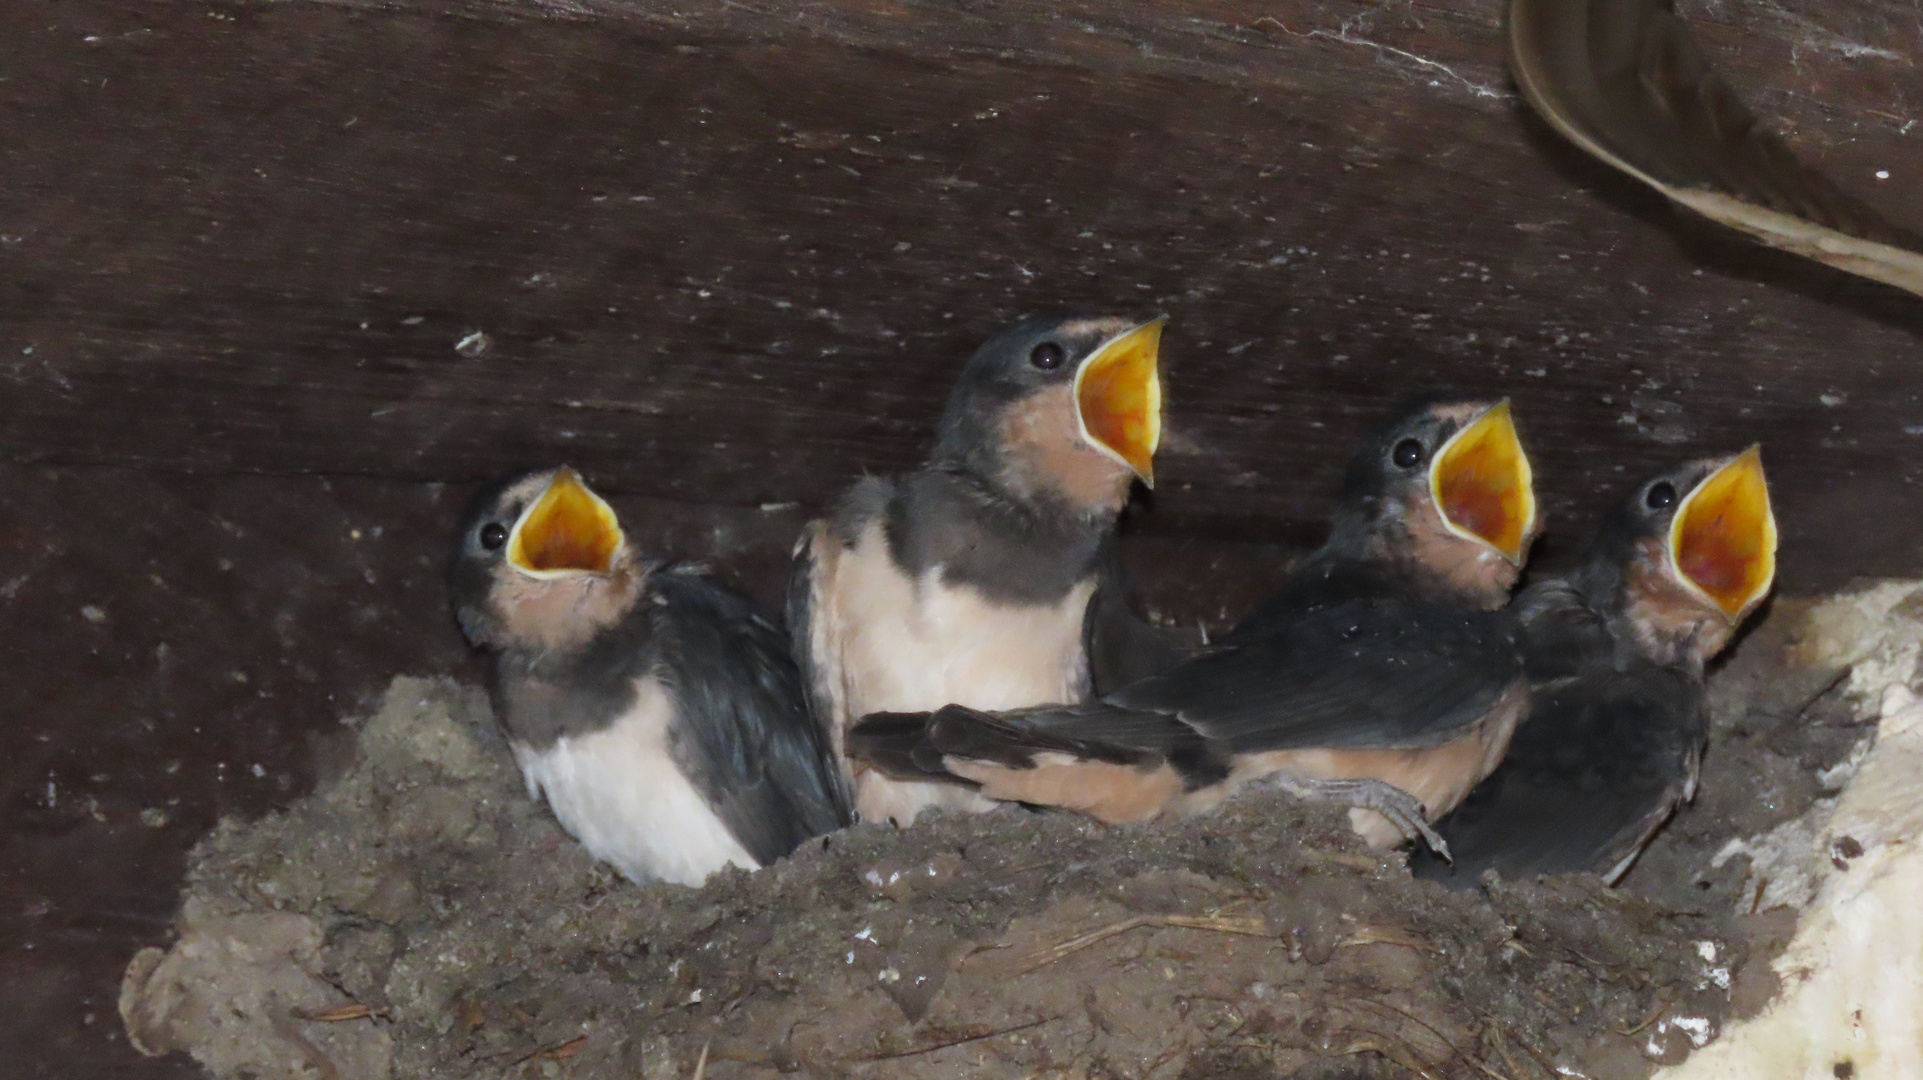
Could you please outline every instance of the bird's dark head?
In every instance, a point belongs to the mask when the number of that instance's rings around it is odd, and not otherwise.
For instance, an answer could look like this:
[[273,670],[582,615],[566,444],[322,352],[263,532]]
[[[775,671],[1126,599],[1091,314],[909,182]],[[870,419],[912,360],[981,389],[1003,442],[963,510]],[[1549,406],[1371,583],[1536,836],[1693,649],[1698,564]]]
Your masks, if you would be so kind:
[[1508,401],[1432,395],[1406,403],[1366,437],[1350,460],[1327,550],[1345,557],[1379,561],[1398,568],[1418,583],[1486,608],[1504,603],[1540,527],[1530,462],[1520,442]]
[[1160,442],[1162,394],[1158,363],[1163,318],[1143,323],[1112,317],[1052,315],[1025,318],[990,339],[967,362],[940,423],[933,464],[964,471],[1019,501],[1056,503],[1082,514],[1112,514],[1121,510],[1133,478],[1153,484],[1153,456]]
[[449,594],[456,618],[469,641],[477,646],[554,648],[581,641],[618,619],[632,602],[639,579],[635,558],[613,509],[582,482],[573,468],[560,467],[515,476],[487,486],[472,499],[456,535],[448,573]]
[[1774,582],[1777,532],[1759,447],[1752,446],[1741,454],[1690,461],[1645,479],[1605,517],[1581,574],[1582,590],[1598,608],[1620,611],[1631,623],[1639,640],[1658,657],[1706,662],[1724,646],[1737,627],[1766,597]]

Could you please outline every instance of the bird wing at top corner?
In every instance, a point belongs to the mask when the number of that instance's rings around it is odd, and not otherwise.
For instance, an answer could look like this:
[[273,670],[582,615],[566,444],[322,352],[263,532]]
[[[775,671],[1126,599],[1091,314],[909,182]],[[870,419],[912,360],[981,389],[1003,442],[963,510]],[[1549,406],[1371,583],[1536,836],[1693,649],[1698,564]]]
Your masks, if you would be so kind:
[[1650,185],[1679,204],[1764,243],[1923,296],[1923,239],[1887,223],[1874,211],[1801,162],[1775,133],[1763,126],[1707,62],[1684,22],[1659,0],[1511,0],[1507,39],[1511,70],[1529,103],[1562,135],[1592,155]]

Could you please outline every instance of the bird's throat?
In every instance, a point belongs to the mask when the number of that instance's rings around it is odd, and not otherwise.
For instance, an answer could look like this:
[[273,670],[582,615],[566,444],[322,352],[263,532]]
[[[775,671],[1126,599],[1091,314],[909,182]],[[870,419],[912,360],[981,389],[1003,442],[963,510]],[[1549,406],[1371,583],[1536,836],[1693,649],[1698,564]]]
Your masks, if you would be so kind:
[[1002,424],[1000,482],[1011,494],[1027,502],[1052,501],[1063,504],[1078,513],[1112,519],[1126,503],[1135,474],[1127,466],[1090,445],[1079,431],[1072,386],[1058,385],[1038,391],[1009,407]]

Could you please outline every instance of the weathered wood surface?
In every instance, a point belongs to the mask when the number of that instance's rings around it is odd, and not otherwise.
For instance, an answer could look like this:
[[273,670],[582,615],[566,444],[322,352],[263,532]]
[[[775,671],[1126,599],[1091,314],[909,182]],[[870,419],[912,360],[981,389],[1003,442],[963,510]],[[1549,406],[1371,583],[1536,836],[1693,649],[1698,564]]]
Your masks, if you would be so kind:
[[[1166,347],[1172,422],[1157,495],[1135,526],[1162,536],[1311,542],[1351,437],[1392,397],[1439,383],[1515,395],[1551,513],[1567,537],[1622,477],[1668,458],[1765,440],[1784,524],[1786,584],[1812,589],[1858,573],[1916,572],[1923,543],[1905,523],[1923,519],[1923,302],[1678,223],[1658,199],[1563,147],[1522,109],[1501,72],[1498,4],[1215,3],[620,3],[557,13],[509,6],[353,7],[16,0],[0,13],[0,455],[27,460],[455,480],[565,458],[611,489],[695,503],[817,505],[859,473],[915,461],[955,368],[980,336],[1019,311],[1068,304],[1174,316]],[[1923,167],[1923,32],[1906,2],[1728,3],[1688,10],[1710,55],[1803,152],[1898,222],[1920,223],[1913,199]]]

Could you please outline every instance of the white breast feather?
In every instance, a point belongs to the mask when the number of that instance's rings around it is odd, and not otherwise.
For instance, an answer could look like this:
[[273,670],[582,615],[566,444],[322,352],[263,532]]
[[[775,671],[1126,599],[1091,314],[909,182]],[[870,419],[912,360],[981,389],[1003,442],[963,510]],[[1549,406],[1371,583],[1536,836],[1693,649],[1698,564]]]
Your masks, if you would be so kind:
[[[939,567],[927,571],[919,581],[910,580],[891,559],[879,523],[868,525],[853,548],[838,552],[831,577],[817,593],[816,618],[828,617],[829,624],[815,628],[814,641],[822,670],[829,674],[836,735],[865,714],[880,711],[927,711],[953,703],[992,711],[1079,700],[1087,692],[1088,676],[1082,636],[1084,617],[1095,583],[1078,584],[1057,604],[1046,607],[997,603],[970,586],[943,584]],[[899,782],[866,771],[857,777],[857,806],[865,820],[893,819],[907,825],[922,808],[936,804],[981,811],[995,805],[977,794],[951,785]]]
[[633,881],[661,880],[695,886],[726,864],[755,870],[759,864],[734,837],[668,755],[667,730],[674,706],[657,679],[638,680],[635,704],[603,732],[565,737],[539,751],[516,743],[514,750],[531,796],[546,799],[558,820],[592,855],[610,863]]

